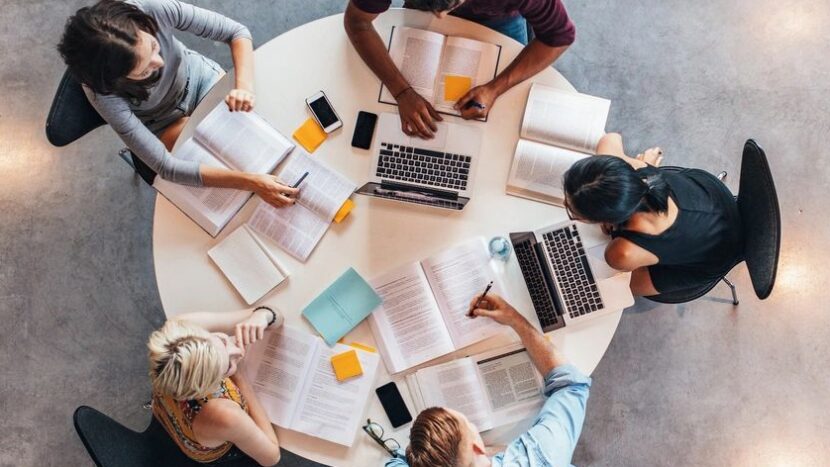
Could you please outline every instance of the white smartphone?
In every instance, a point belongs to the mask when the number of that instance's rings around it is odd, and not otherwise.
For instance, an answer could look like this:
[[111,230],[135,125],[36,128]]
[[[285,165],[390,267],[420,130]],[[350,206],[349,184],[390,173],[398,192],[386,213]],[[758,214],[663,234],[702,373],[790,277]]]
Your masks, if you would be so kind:
[[321,126],[326,133],[331,133],[342,126],[342,122],[323,91],[318,92],[306,99],[306,103],[318,124]]

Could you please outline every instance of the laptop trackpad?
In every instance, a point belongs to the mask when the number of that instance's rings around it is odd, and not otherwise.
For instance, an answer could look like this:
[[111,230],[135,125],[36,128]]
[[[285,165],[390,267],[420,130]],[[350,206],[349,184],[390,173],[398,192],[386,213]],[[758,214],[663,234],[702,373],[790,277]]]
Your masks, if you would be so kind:
[[447,142],[448,130],[448,125],[440,123],[437,123],[438,130],[437,131],[432,139],[423,139],[419,137],[411,137],[409,138],[411,146],[420,148],[445,152]]
[[588,248],[586,251],[591,268],[596,281],[598,281],[613,277],[621,272],[610,267],[604,259],[604,253],[608,243],[604,243]]

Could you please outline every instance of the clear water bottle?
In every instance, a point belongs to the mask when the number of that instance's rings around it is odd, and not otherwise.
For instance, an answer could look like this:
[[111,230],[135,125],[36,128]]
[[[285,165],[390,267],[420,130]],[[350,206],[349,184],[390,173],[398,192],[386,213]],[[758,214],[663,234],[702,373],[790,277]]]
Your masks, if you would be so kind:
[[512,250],[510,242],[504,237],[500,236],[496,236],[491,239],[489,243],[489,251],[492,258],[496,258],[503,261],[507,261],[510,256]]

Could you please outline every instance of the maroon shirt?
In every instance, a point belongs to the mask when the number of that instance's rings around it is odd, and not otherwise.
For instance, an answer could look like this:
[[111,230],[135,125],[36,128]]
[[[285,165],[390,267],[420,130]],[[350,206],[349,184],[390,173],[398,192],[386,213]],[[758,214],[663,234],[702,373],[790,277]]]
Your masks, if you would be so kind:
[[[573,43],[575,38],[575,26],[570,20],[561,0],[466,0],[463,4],[451,12],[452,15],[478,22],[490,20],[507,18],[518,15],[523,16],[532,28],[536,37],[542,42],[551,47],[565,46]],[[352,4],[366,13],[379,14],[389,9],[392,0],[351,0]]]

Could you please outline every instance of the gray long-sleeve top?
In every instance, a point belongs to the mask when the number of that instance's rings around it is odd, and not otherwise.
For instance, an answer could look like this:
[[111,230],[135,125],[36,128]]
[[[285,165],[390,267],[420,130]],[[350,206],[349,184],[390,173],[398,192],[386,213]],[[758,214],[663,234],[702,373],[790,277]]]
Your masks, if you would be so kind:
[[173,36],[173,30],[185,31],[207,39],[229,43],[238,38],[252,38],[249,30],[239,23],[218,13],[175,0],[126,0],[156,20],[160,29],[156,36],[164,63],[159,80],[149,91],[148,99],[140,102],[113,95],[99,95],[84,85],[84,90],[91,104],[135,154],[161,177],[176,183],[200,186],[202,182],[199,162],[180,160],[172,157],[161,141],[144,123],[171,115],[183,94],[188,78],[188,72],[186,47]]

